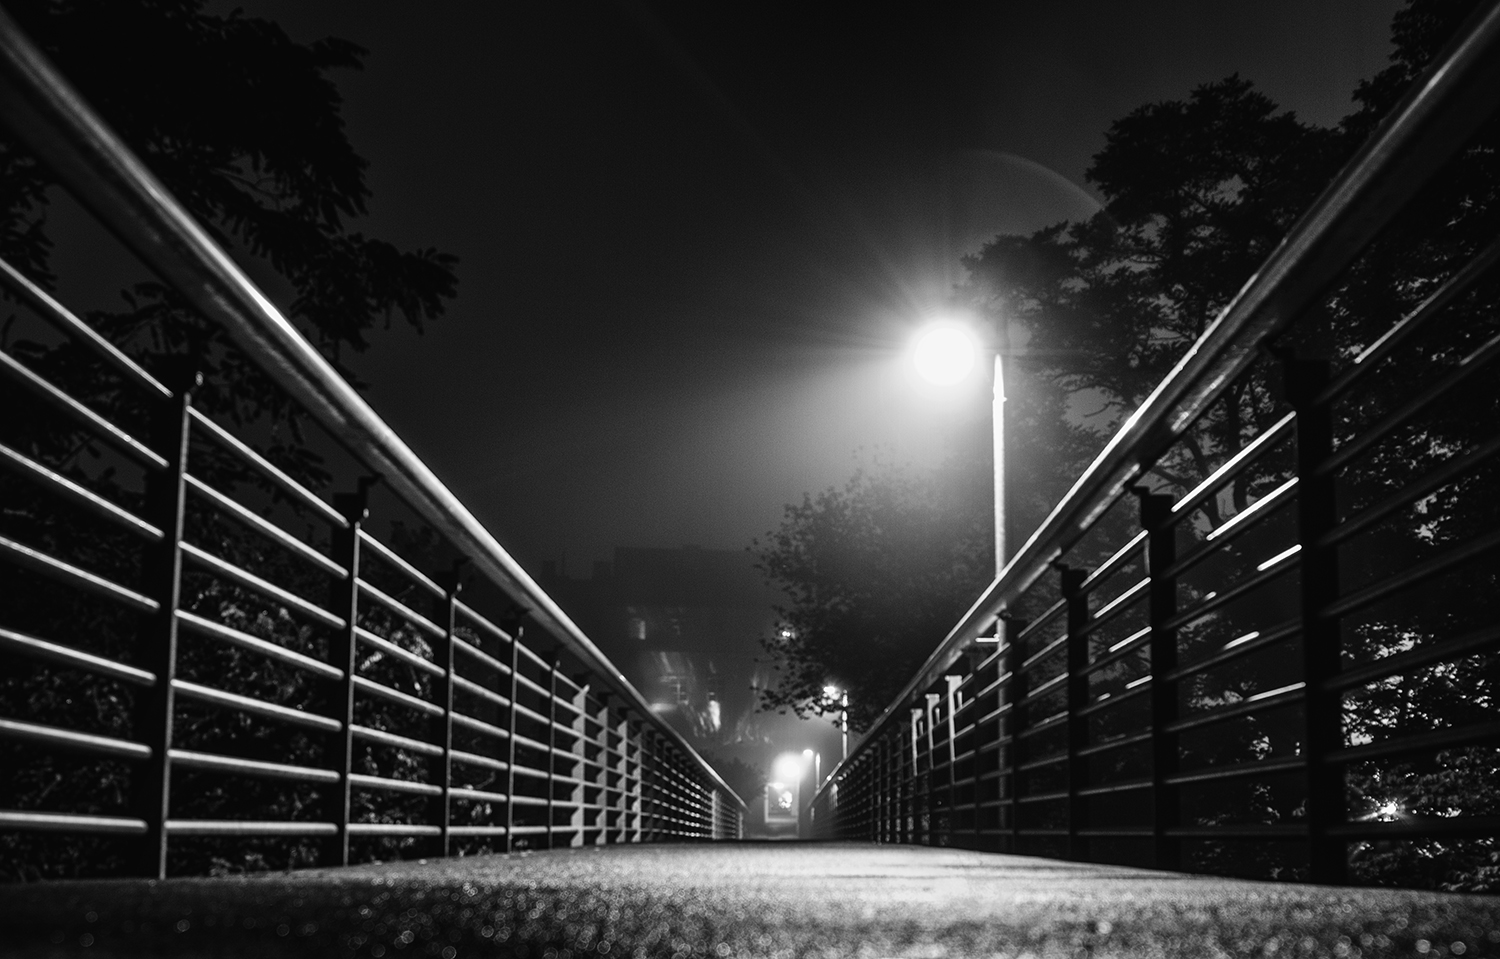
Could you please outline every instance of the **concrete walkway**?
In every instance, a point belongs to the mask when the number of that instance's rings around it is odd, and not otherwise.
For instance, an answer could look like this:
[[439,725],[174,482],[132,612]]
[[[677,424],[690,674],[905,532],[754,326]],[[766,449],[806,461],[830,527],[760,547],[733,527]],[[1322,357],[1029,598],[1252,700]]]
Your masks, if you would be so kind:
[[349,956],[716,957],[1008,957],[1217,957],[1500,956],[1500,898],[1256,883],[952,850],[846,844],[743,844],[710,846],[614,847],[357,867],[227,879],[85,882],[0,887],[0,956]]

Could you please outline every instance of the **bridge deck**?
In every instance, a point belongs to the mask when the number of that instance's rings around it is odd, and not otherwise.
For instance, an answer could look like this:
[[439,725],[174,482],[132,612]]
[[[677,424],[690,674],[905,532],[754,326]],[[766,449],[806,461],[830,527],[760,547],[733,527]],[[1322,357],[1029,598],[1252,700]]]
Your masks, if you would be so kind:
[[0,887],[0,955],[395,956],[820,956],[1067,956],[1279,956],[1492,955],[1500,953],[1500,898],[1259,883],[953,850],[863,845],[789,843],[582,849],[218,879],[77,882]]

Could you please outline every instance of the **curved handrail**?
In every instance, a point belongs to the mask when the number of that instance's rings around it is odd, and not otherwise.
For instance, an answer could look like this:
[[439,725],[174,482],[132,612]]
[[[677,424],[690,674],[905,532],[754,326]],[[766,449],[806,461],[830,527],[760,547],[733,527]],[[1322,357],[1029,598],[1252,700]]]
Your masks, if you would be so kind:
[[75,91],[5,12],[0,10],[0,113],[12,118],[13,132],[55,171],[63,185],[146,264],[191,301],[206,316],[224,326],[233,340],[337,439],[362,459],[427,522],[446,536],[487,577],[693,759],[714,782],[745,809],[745,803],[677,731],[656,716],[644,698],[480,522],[286,318]]
[[1500,5],[1477,13],[1398,105],[1191,348],[1125,423],[856,745],[824,781],[818,796],[915,695],[935,684],[987,628],[1066,552],[1188,426],[1252,363],[1265,342],[1283,330],[1306,304],[1317,296],[1500,104]]

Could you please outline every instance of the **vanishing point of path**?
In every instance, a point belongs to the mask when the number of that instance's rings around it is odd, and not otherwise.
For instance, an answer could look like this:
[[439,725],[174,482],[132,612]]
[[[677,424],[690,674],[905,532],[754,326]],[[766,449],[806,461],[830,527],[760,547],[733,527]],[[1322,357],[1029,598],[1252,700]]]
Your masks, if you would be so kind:
[[435,956],[628,957],[1050,957],[1217,957],[1500,956],[1500,898],[1236,881],[958,850],[854,844],[740,844],[687,846],[622,846],[377,865],[236,878],[73,882],[0,887],[0,956],[371,957]]

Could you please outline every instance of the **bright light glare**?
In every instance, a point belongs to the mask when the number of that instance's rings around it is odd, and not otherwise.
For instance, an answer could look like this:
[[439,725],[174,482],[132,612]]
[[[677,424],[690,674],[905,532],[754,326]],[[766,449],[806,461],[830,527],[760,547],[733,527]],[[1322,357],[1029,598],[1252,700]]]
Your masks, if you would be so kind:
[[830,685],[826,685],[823,689],[823,693],[826,698],[833,699],[838,699],[841,695],[841,690],[836,686]]
[[926,379],[940,385],[950,385],[965,378],[976,364],[979,348],[972,334],[961,326],[951,323],[941,323],[929,327],[919,335],[912,355],[918,372]]
[[778,757],[774,763],[773,774],[777,780],[785,782],[796,782],[801,779],[804,769],[804,761],[800,755],[793,753],[787,753]]

